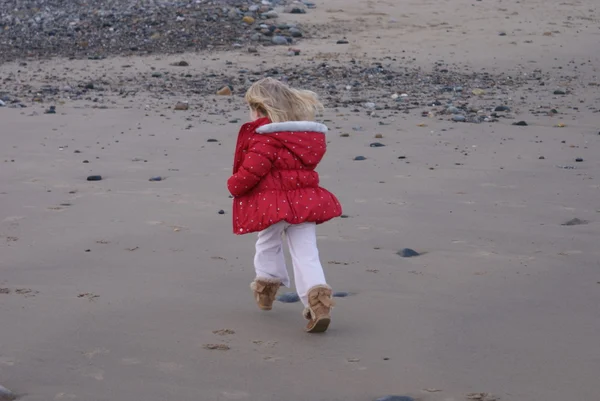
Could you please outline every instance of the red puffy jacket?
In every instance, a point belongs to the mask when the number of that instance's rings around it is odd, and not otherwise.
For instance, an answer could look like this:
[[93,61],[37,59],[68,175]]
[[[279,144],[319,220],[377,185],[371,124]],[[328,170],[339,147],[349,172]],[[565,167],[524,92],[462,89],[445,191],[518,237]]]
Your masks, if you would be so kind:
[[308,222],[322,223],[341,215],[342,211],[340,203],[334,195],[319,185],[319,174],[314,170],[326,152],[326,126],[315,122],[295,121],[280,123],[270,123],[269,118],[262,118],[243,125],[239,132],[234,161],[233,175],[228,179],[227,186],[233,197],[233,232],[239,235],[263,230],[276,223],[283,221],[293,224]]

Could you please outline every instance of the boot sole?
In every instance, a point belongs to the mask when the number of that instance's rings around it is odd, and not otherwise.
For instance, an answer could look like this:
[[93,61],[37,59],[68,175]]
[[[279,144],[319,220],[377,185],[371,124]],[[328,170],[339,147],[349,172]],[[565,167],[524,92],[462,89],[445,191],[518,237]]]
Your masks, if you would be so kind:
[[331,322],[331,318],[327,317],[323,317],[315,322],[315,324],[310,328],[306,330],[309,333],[321,333],[326,332]]

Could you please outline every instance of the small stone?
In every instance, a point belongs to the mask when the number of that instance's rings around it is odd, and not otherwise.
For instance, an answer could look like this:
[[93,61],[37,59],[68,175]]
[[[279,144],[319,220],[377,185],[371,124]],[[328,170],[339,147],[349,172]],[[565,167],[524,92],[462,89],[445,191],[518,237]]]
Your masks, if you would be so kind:
[[456,107],[452,106],[451,106],[446,109],[446,113],[451,114],[459,114],[461,110]]
[[254,47],[249,47],[248,50],[249,53],[258,53],[258,49]]
[[390,395],[383,397],[376,400],[377,401],[415,401],[414,398],[406,396],[401,396]]
[[162,73],[158,72],[153,72],[152,75],[152,77],[157,78],[158,78],[162,77]]
[[353,159],[356,161],[362,161],[367,159],[366,157],[362,156],[357,156]]
[[87,177],[87,181],[100,181],[102,180],[102,176],[98,175],[92,175]]
[[244,16],[242,19],[243,22],[249,25],[254,24],[255,20],[253,17],[249,16]]
[[262,14],[262,16],[268,19],[275,19],[279,16],[277,12],[273,10],[271,10],[267,12]]
[[511,125],[518,126],[528,126],[528,123],[524,121],[518,121],[520,122],[516,122]]
[[210,138],[212,139],[208,139],[207,142],[211,143],[215,143],[219,141],[216,139]]
[[216,92],[217,95],[224,96],[231,96],[232,94],[232,90],[230,86],[225,86]]
[[297,293],[291,292],[287,292],[280,295],[276,298],[279,302],[286,303],[295,303],[300,301],[300,299]]
[[297,28],[291,28],[290,27],[289,32],[292,37],[298,38],[303,37],[303,32]]
[[218,214],[223,215],[225,214],[225,211],[224,210],[220,210],[219,209]]
[[580,163],[584,161],[583,158],[576,158],[576,160],[575,161],[579,163]]
[[343,133],[339,135],[341,136],[339,137],[348,137],[351,135],[347,133]]
[[544,156],[540,156],[539,159],[540,160],[545,160],[545,157]]
[[351,295],[349,292],[342,291],[338,291],[333,293],[333,297],[343,298],[347,297]]
[[420,256],[420,254],[414,250],[409,248],[405,248],[397,252],[398,255],[405,258],[415,257]]
[[156,182],[164,180],[164,178],[160,176],[154,176],[156,177],[151,177],[149,180],[149,181],[154,182]]
[[189,66],[189,63],[187,61],[181,60],[182,61],[175,62],[171,64],[172,66],[185,67]]
[[83,160],[83,162],[81,163],[87,164],[90,162],[87,160]]
[[273,36],[273,38],[271,40],[273,44],[278,45],[288,45],[289,43],[287,38],[286,37],[277,35],[278,36]]
[[569,226],[584,225],[589,223],[589,221],[578,219],[580,218],[574,218],[562,224],[562,226]]
[[296,56],[300,55],[301,51],[300,49],[294,48],[289,48],[288,50],[288,54],[291,56]]
[[387,146],[383,144],[378,142],[373,142],[375,143],[371,143],[370,146],[371,147],[382,147]]
[[186,102],[177,102],[177,103],[174,108],[176,110],[180,111],[184,111],[189,109],[189,104]]
[[480,96],[485,94],[485,91],[483,89],[477,88],[472,90],[472,93],[477,96]]
[[383,135],[381,134],[376,134],[375,137],[377,139],[382,139],[383,137]]
[[345,219],[349,218],[349,216],[344,214],[343,214],[339,216],[341,217],[339,218]]
[[340,40],[339,40],[335,43],[340,44],[349,44],[348,40],[344,39]]
[[0,99],[0,107],[4,107],[6,104],[3,100]]
[[552,93],[555,95],[566,95],[566,92],[562,90],[556,90]]
[[45,112],[45,114],[56,114],[56,107],[54,106],[50,106]]
[[17,395],[8,389],[1,385],[0,386],[0,401],[12,401],[17,399]]
[[511,111],[509,107],[502,105],[501,106],[497,106],[494,111],[497,112],[509,112]]
[[454,115],[452,118],[453,121],[458,122],[464,122],[466,121],[466,117],[463,115],[461,115],[457,114],[459,115]]

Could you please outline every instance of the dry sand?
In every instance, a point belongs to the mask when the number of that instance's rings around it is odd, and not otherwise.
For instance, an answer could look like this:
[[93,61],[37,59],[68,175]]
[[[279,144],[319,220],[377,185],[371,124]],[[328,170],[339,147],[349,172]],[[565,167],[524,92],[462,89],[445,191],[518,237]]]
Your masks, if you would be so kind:
[[[229,53],[184,55],[193,69],[212,68],[252,68],[267,63],[310,63],[313,58],[379,60],[387,54],[427,69],[440,60],[457,68],[490,72],[543,70],[551,77],[543,89],[536,83],[515,90],[516,116],[495,123],[459,124],[440,119],[380,112],[385,120],[347,109],[328,110],[330,149],[320,169],[323,185],[338,195],[349,217],[320,226],[321,258],[332,287],[354,294],[338,301],[331,330],[321,337],[304,334],[300,304],[278,304],[271,313],[261,313],[253,304],[248,286],[252,277],[253,236],[236,237],[231,233],[230,202],[226,188],[238,126],[228,121],[247,118],[240,98],[158,98],[143,92],[128,98],[112,97],[104,110],[85,100],[57,104],[57,115],[43,114],[49,104],[32,104],[27,109],[0,108],[0,289],[0,333],[0,383],[28,400],[137,400],[368,401],[387,394],[409,395],[424,401],[461,401],[473,392],[489,392],[499,399],[521,401],[598,400],[600,364],[600,98],[598,68],[600,64],[599,10],[596,1],[381,1],[317,0],[318,8],[305,15],[286,15],[285,19],[322,25],[320,38],[301,41],[302,56],[289,59],[279,47],[260,49],[260,57],[238,50]],[[30,61],[25,72],[16,64],[0,65],[0,77],[16,73],[24,84],[48,74],[74,80],[90,77],[113,79],[125,63],[133,65],[131,74],[168,69],[181,55],[92,61]],[[395,253],[406,246],[425,253],[416,259],[402,259]],[[201,103],[232,110],[221,115],[198,111]],[[559,116],[531,115],[540,106],[558,108]],[[176,100],[190,100],[190,111],[172,111]],[[206,344],[226,344],[229,350],[206,350]],[[386,147],[369,148],[377,133]],[[562,226],[573,217],[589,224]],[[86,182],[90,174],[102,174],[103,181]],[[553,96],[553,89],[565,87],[567,96]],[[351,44],[341,47],[334,42],[345,36]],[[511,126],[511,122],[526,119],[528,127]],[[151,176],[166,176],[163,182],[148,182]],[[368,160],[352,161],[359,154]]]

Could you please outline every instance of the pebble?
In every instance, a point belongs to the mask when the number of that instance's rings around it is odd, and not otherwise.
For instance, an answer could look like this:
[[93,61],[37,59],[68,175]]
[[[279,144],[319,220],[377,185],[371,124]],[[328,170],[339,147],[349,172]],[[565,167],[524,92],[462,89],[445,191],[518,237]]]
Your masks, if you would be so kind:
[[244,16],[242,19],[243,22],[250,25],[254,23],[255,21],[256,20],[252,17],[250,16]]
[[293,292],[287,292],[278,296],[277,299],[279,302],[288,303],[295,303],[300,301],[300,298],[297,293]]
[[356,161],[361,161],[366,160],[366,157],[362,156],[357,156],[353,159]]
[[577,158],[575,161],[579,163],[584,161],[583,158]]
[[216,139],[210,138],[212,139],[208,139],[207,142],[210,143],[215,143],[219,141]]
[[4,107],[6,104],[3,100],[0,99],[0,107]]
[[349,44],[349,42],[347,40],[343,39],[341,40],[339,40],[335,43],[340,44]]
[[397,252],[398,255],[405,258],[415,257],[420,256],[420,254],[414,250],[409,248],[405,248]]
[[466,121],[466,117],[463,115],[454,115],[452,118],[453,121],[458,122],[464,122]]
[[496,112],[509,112],[512,110],[509,107],[502,105],[501,106],[497,106],[494,110]]
[[300,29],[296,28],[290,28],[289,31],[292,37],[298,38],[303,37],[303,33]]
[[564,226],[569,226],[584,225],[589,223],[589,221],[578,219],[580,218],[574,218],[562,224]]
[[566,92],[562,90],[556,90],[552,93],[554,93],[554,95],[566,95]]
[[87,177],[87,181],[100,181],[102,180],[102,176],[98,175],[92,175]]
[[156,177],[151,177],[149,180],[149,181],[154,182],[156,182],[164,180],[164,178],[160,176],[154,176]]
[[219,209],[218,214],[223,215],[225,214],[225,211],[224,210],[220,210]]
[[524,121],[518,121],[520,122],[516,122],[511,125],[518,126],[528,126],[528,123]]
[[231,96],[232,94],[232,90],[230,86],[226,86],[218,90],[216,94],[222,96]]
[[383,137],[383,135],[381,134],[376,134],[375,137],[377,139],[382,139]]
[[54,106],[50,106],[45,112],[45,114],[56,114],[56,107]]
[[544,156],[540,156],[539,159],[540,160],[545,160],[545,157]]
[[189,104],[186,102],[177,102],[177,103],[174,108],[176,110],[180,111],[184,111],[189,109]]
[[338,291],[333,293],[333,297],[343,298],[347,297],[351,295],[349,292],[342,291]]
[[387,146],[383,144],[378,142],[373,142],[375,143],[371,143],[370,146],[371,147],[382,147]]
[[171,64],[172,66],[185,67],[189,66],[189,63],[186,61],[182,60]]
[[0,386],[0,401],[10,401],[15,400],[17,399],[17,395],[5,387],[1,385]]
[[376,400],[377,401],[415,401],[415,399],[411,397],[407,396],[399,396],[393,395],[390,395],[383,397]]
[[452,106],[451,106],[446,109],[446,113],[450,114],[454,114],[455,115],[460,113],[462,111],[456,107]]
[[275,19],[279,17],[278,13],[276,11],[272,10],[271,10],[267,12],[262,14],[262,16],[268,19]]
[[273,36],[272,40],[271,40],[273,44],[278,45],[288,45],[289,43],[287,38],[283,36]]

